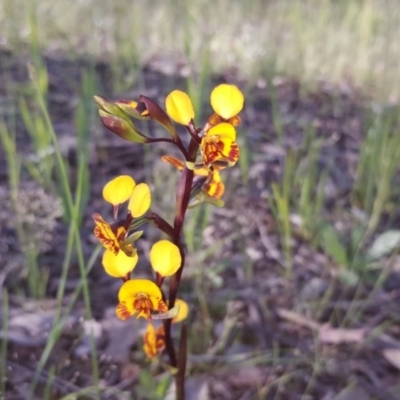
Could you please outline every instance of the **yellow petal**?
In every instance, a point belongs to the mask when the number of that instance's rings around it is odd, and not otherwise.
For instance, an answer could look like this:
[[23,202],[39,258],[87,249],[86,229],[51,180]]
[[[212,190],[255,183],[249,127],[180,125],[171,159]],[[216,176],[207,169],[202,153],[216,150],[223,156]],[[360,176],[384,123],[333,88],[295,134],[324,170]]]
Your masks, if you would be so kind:
[[203,185],[203,190],[205,190],[208,195],[209,196],[216,199],[220,199],[225,191],[225,187],[221,179],[219,172],[214,172],[212,175],[212,179],[207,182]]
[[128,205],[128,209],[131,213],[134,218],[139,217],[146,213],[150,207],[151,203],[151,194],[149,186],[144,183],[136,185],[132,192],[130,200]]
[[189,308],[188,304],[184,301],[180,299],[176,299],[175,302],[175,306],[179,306],[178,313],[172,320],[172,323],[177,323],[187,318],[189,312]]
[[213,110],[219,115],[226,120],[238,114],[242,110],[244,102],[244,97],[242,93],[236,86],[232,85],[225,84],[221,84],[212,91],[210,99]]
[[147,294],[151,300],[155,310],[158,305],[158,301],[162,299],[161,289],[152,281],[144,279],[132,279],[134,280],[129,280],[122,285],[120,289],[118,294],[118,298],[120,302],[135,298],[138,294]]
[[149,323],[146,330],[145,334],[143,336],[143,341],[144,343],[143,348],[145,353],[149,358],[153,358],[156,357],[157,353],[156,342],[156,333],[154,325],[151,323]]
[[221,123],[219,124],[214,126],[209,129],[206,133],[205,138],[209,138],[218,136],[220,140],[235,141],[236,139],[236,131],[234,127],[230,124],[228,123]]
[[169,94],[166,99],[166,110],[169,116],[176,122],[183,125],[188,125],[195,115],[192,103],[188,95],[184,92],[177,90],[175,90]]
[[103,256],[102,261],[103,266],[107,274],[111,276],[116,278],[120,278],[124,277],[134,269],[138,261],[138,257],[137,253],[131,257],[127,256],[123,251],[119,251],[116,256],[111,250],[106,250]]
[[153,324],[149,323],[143,337],[144,346],[143,346],[145,354],[150,358],[156,357],[158,353],[164,349],[165,345],[165,334],[163,324],[156,330]]
[[209,173],[208,169],[207,169],[203,167],[202,167],[198,169],[195,169],[194,171],[194,175],[197,176],[207,176]]
[[135,186],[135,182],[132,177],[126,175],[122,175],[110,181],[104,186],[103,191],[103,196],[105,200],[114,206],[116,206],[123,203],[129,199]]
[[182,261],[179,249],[175,244],[167,240],[161,240],[153,245],[150,251],[150,261],[152,266],[154,270],[164,277],[173,275],[178,270],[180,266]]

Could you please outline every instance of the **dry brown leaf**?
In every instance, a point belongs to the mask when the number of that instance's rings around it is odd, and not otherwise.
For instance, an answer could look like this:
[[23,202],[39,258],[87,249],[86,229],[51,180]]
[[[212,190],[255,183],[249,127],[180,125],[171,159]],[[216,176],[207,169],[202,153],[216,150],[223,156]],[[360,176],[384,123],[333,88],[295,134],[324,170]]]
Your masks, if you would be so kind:
[[363,341],[368,330],[362,328],[358,329],[334,328],[332,328],[329,324],[325,324],[320,326],[318,333],[319,340],[323,343],[337,344],[344,343],[358,343]]
[[400,349],[392,348],[387,348],[382,350],[382,354],[387,361],[395,367],[400,370]]
[[309,329],[317,331],[319,340],[323,343],[337,344],[344,343],[358,343],[363,341],[368,331],[367,329],[363,328],[358,329],[336,328],[331,327],[329,324],[321,324],[302,315],[286,309],[278,309],[277,312],[280,317],[301,326],[309,327]]

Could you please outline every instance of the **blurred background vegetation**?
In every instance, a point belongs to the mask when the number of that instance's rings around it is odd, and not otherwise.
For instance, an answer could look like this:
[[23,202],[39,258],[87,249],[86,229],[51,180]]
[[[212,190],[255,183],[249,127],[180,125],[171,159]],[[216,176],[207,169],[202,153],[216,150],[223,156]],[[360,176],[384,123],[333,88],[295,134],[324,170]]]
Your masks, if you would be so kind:
[[[204,398],[335,400],[346,399],[400,399],[397,375],[400,367],[399,298],[400,195],[399,172],[400,9],[397,0],[199,0],[95,1],[3,0],[0,4],[0,272],[1,318],[0,397],[52,399],[67,398],[163,399],[171,388],[169,377],[144,361],[134,324],[119,326],[113,312],[118,287],[103,277],[90,216],[95,211],[108,212],[101,199],[102,184],[119,173],[133,173],[138,180],[151,182],[156,211],[171,212],[174,206],[174,188],[178,177],[157,160],[164,151],[127,144],[101,128],[92,98],[94,94],[135,99],[140,92],[162,101],[170,90],[177,88],[189,91],[199,118],[207,111],[209,91],[215,82],[226,81],[237,84],[245,93],[246,105],[238,137],[242,159],[228,175],[224,209],[198,208],[191,212],[185,233],[190,259],[181,294],[193,307],[189,322],[190,344],[189,374],[194,392],[207,394]],[[23,376],[23,386],[10,371]],[[152,231],[146,232],[148,242],[154,239]],[[157,135],[152,125],[142,126]]]
[[147,63],[156,57],[167,71],[169,63],[185,63],[196,70],[204,58],[209,56],[212,72],[221,72],[234,67],[246,80],[254,81],[267,75],[283,74],[297,77],[314,84],[318,78],[326,78],[334,82],[350,81],[385,100],[398,98],[399,76],[398,66],[400,26],[396,0],[280,0],[254,0],[245,4],[241,1],[175,0],[138,2],[123,0],[116,2],[91,1],[81,0],[67,4],[62,1],[42,1],[4,0],[0,5],[0,29],[1,45],[19,52],[38,46],[42,51],[60,51],[72,59],[82,55],[110,61],[121,74],[118,78],[129,82],[136,67]]

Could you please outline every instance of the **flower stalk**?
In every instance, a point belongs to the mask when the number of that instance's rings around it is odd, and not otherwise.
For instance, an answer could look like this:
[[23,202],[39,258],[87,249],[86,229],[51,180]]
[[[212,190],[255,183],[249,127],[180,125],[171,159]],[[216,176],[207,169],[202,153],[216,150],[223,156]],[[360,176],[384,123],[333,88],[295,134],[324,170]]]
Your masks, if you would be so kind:
[[[185,381],[188,327],[184,321],[181,327],[178,349],[175,349],[172,333],[172,325],[182,322],[188,315],[189,307],[184,301],[178,298],[179,288],[186,260],[183,233],[183,229],[188,209],[193,208],[205,202],[218,206],[224,205],[221,199],[225,188],[220,176],[220,171],[235,164],[239,157],[239,149],[236,142],[236,126],[241,122],[238,114],[243,107],[244,97],[236,86],[223,84],[218,86],[212,91],[210,101],[214,112],[201,129],[194,125],[194,110],[189,95],[176,89],[166,97],[165,111],[154,101],[141,94],[138,101],[124,99],[113,102],[99,96],[94,97],[103,124],[111,131],[126,140],[140,144],[169,143],[179,150],[183,160],[167,155],[161,159],[178,169],[181,173],[177,187],[173,226],[155,212],[148,213],[151,206],[151,194],[149,186],[145,183],[137,184],[132,177],[125,175],[117,177],[104,185],[103,198],[111,205],[115,223],[109,223],[97,213],[92,214],[95,224],[94,233],[105,249],[102,261],[106,273],[123,281],[118,294],[117,315],[122,321],[133,316],[145,318],[149,322],[143,338],[145,354],[150,358],[162,357],[164,350],[168,356],[170,366],[176,370],[176,400],[185,400]],[[145,222],[150,222],[167,236],[169,240],[160,240],[151,247],[150,258],[154,279],[135,279],[131,277],[139,257],[135,242],[141,238],[143,231],[136,230]],[[156,138],[146,137],[131,120],[152,119],[164,127],[168,135]],[[173,122],[185,126],[190,138],[189,145],[185,146]],[[127,203],[125,218],[119,217],[123,203]],[[155,326],[160,320],[164,321],[162,325]]]

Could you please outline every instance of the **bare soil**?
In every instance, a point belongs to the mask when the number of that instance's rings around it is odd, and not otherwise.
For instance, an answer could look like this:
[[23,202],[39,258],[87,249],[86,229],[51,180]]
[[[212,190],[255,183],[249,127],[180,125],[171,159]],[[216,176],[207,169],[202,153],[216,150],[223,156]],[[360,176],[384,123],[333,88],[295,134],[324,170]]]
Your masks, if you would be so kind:
[[[226,174],[226,207],[215,210],[203,233],[199,232],[204,251],[215,243],[222,243],[214,254],[204,260],[200,274],[190,266],[198,263],[195,255],[189,255],[187,272],[184,276],[181,297],[189,302],[192,310],[188,321],[190,342],[187,385],[188,399],[247,399],[296,400],[371,399],[391,400],[400,399],[400,274],[391,273],[378,290],[370,291],[382,270],[366,273],[356,286],[345,285],[338,277],[338,266],[317,246],[311,245],[293,220],[293,273],[288,277],[280,236],[269,205],[271,183],[281,180],[287,152],[301,148],[306,130],[312,126],[323,143],[319,162],[321,170],[331,164],[323,215],[329,221],[335,220],[352,228],[350,192],[371,102],[350,86],[334,87],[323,81],[316,90],[309,92],[298,81],[275,78],[273,82],[260,82],[248,91],[241,132],[249,150],[248,182],[244,181],[237,166]],[[161,368],[149,365],[142,354],[140,332],[144,325],[141,321],[118,321],[115,315],[116,296],[120,283],[107,277],[98,259],[89,276],[94,321],[85,321],[83,299],[78,299],[40,375],[33,399],[42,399],[47,384],[53,400],[93,385],[88,332],[95,332],[101,386],[120,390],[104,392],[102,399],[124,399],[122,392],[129,392],[132,399],[156,399],[144,382],[143,371],[147,370],[159,380],[163,377]],[[7,340],[6,400],[27,399],[29,387],[46,344],[56,309],[55,296],[60,279],[68,228],[62,218],[54,218],[54,225],[45,227],[45,244],[40,252],[39,266],[49,273],[46,298],[41,300],[31,299],[27,288],[23,257],[13,226],[9,198],[5,157],[0,148],[0,199],[4,206],[0,214],[0,277],[2,298],[7,288],[10,304],[7,328],[3,314],[1,337]],[[109,213],[100,196],[105,181],[121,173],[131,173],[139,182],[149,176],[148,168],[152,161],[157,169],[158,157],[166,150],[160,147],[152,157],[141,146],[128,143],[108,132],[97,123],[93,125],[90,161],[90,195],[81,228],[85,258],[89,258],[96,244],[91,216],[92,212]],[[64,154],[69,160],[72,183],[76,175],[76,149],[74,115],[81,88],[82,71],[92,69],[96,71],[100,94],[112,98],[111,69],[104,63],[93,64],[90,60],[67,60],[59,54],[45,57],[49,75],[49,110]],[[24,60],[4,51],[0,56],[0,76],[8,76],[11,80],[0,80],[0,113],[9,122],[15,113],[18,151],[23,158],[32,154],[32,145],[18,113],[17,100],[28,80]],[[163,103],[164,96],[173,88],[184,88],[184,80],[180,74],[166,76],[149,66],[138,73],[138,85],[117,97],[134,99],[142,93]],[[66,307],[80,278],[77,261],[73,258],[69,270],[65,300]],[[21,183],[27,196],[40,197],[40,189],[23,169]],[[234,73],[210,81],[210,86],[222,81],[237,82]],[[141,250],[148,248],[154,233],[146,230]],[[48,204],[53,204],[57,190],[46,190]],[[138,268],[139,275],[149,274],[144,260]],[[277,99],[277,110],[271,99],[271,86]],[[78,399],[97,398],[94,394],[82,394]],[[279,110],[279,124],[273,116]],[[338,204],[344,213],[337,214]]]

